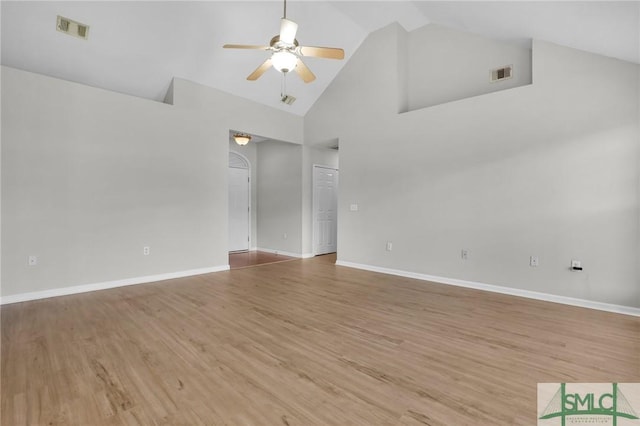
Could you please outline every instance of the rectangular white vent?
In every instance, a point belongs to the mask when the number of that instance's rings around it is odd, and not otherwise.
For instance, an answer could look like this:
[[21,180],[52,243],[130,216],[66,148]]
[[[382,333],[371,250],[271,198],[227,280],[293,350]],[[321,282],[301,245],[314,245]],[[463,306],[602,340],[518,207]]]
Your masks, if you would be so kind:
[[285,95],[281,97],[281,102],[287,105],[290,105],[294,103],[296,99],[296,98],[290,95]]
[[83,39],[88,39],[89,26],[67,18],[58,15],[56,27],[57,31],[59,31],[69,35]]
[[490,71],[490,81],[495,82],[504,80],[512,78],[513,74],[513,65],[508,65],[498,68],[494,69]]

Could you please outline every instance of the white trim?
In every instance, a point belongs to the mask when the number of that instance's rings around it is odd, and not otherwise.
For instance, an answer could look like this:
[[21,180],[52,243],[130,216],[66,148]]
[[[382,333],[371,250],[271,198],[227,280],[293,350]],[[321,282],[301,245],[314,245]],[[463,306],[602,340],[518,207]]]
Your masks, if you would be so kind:
[[264,248],[258,248],[255,250],[274,254],[298,258],[303,258],[306,256],[304,255],[305,254],[288,252],[280,250]]
[[544,293],[475,282],[411,272],[368,265],[338,260],[336,265],[386,274],[451,285],[510,295],[556,303],[598,310],[640,317],[640,308],[613,304]]
[[273,249],[261,248],[256,248],[251,250],[252,251],[261,251],[269,253],[298,258],[302,258],[303,259],[315,257],[315,253],[295,253],[278,250]]
[[74,294],[101,290],[133,285],[148,283],[205,274],[229,270],[229,264],[219,266],[169,273],[130,278],[99,283],[66,287],[18,294],[0,297],[0,305],[3,305],[28,301]]

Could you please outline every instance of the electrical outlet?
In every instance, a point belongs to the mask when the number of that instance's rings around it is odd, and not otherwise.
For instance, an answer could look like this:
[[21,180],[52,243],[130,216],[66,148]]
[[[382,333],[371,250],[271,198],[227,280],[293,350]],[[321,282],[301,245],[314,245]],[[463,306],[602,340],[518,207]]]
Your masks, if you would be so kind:
[[468,260],[469,251],[466,249],[462,249],[461,252],[461,259],[464,260]]
[[538,267],[539,265],[539,258],[536,256],[531,256],[530,259],[530,266],[533,267]]
[[571,270],[576,271],[582,271],[583,269],[581,265],[581,261],[579,260],[571,260]]
[[146,255],[150,255],[150,248],[149,246],[145,246],[144,248],[143,246],[143,255],[148,256]]
[[29,257],[28,255],[28,265],[31,266],[36,266],[38,262],[38,257],[34,255],[30,255]]
[[393,243],[391,241],[387,241],[386,244],[386,251],[392,251],[393,247]]

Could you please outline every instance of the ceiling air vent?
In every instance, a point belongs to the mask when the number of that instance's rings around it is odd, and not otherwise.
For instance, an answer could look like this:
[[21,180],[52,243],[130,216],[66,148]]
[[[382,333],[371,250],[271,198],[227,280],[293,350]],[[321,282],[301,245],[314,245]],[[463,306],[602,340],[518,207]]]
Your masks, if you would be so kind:
[[56,28],[57,30],[66,34],[86,40],[88,37],[89,26],[72,20],[58,15]]
[[296,99],[296,98],[290,95],[283,95],[281,98],[281,102],[287,105],[290,105],[294,103]]
[[513,65],[507,65],[490,71],[490,81],[495,82],[504,80],[509,79],[513,76]]

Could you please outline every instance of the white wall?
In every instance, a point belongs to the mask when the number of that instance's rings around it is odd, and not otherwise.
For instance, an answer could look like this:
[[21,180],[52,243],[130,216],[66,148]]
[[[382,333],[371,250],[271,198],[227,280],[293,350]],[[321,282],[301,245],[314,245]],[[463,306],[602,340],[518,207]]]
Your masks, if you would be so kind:
[[301,221],[302,209],[302,146],[273,140],[257,143],[257,213],[258,247],[262,249],[273,250],[297,255],[301,255],[302,225]]
[[[229,129],[241,128],[249,132],[302,142],[302,118],[179,79],[174,80],[173,105],[154,102],[9,68],[2,67],[2,297],[6,296],[139,277],[227,265],[227,238],[228,195],[227,178]],[[38,255],[39,265],[27,267],[27,255]],[[151,246],[151,256],[143,256],[141,248],[146,245]]]
[[[526,48],[492,40],[472,34],[446,28],[438,25],[430,24],[400,37],[408,39],[403,45],[406,50],[406,61],[408,107],[409,111],[493,92],[531,84],[532,80],[531,67],[531,50]],[[506,65],[513,65],[513,78],[491,83],[489,71]]]
[[[367,39],[305,118],[305,142],[340,139],[339,260],[355,263],[635,307],[640,307],[640,282],[638,273],[639,199],[638,65],[536,41],[533,46],[533,84],[397,115],[398,108],[399,66],[398,38],[406,36],[398,25],[393,25],[376,32]],[[585,269],[581,273],[569,271],[571,258],[581,259]],[[540,267],[529,267],[529,256],[540,256]],[[460,260],[460,249],[470,250],[469,261]],[[394,241],[394,251],[385,251],[385,241]],[[359,203],[359,212],[348,211],[350,203]]]
[[[128,278],[225,265],[227,261],[227,169],[229,129],[238,129],[298,144],[307,145],[265,145],[264,170],[258,145],[258,184],[264,172],[266,191],[257,190],[257,211],[265,204],[264,235],[257,236],[259,246],[295,253],[310,252],[310,166],[315,160],[311,148],[316,142],[340,139],[339,260],[632,306],[640,306],[640,254],[638,94],[640,90],[638,66],[538,41],[533,46],[533,84],[400,114],[406,95],[407,54],[401,41],[411,37],[396,24],[371,34],[304,119],[177,78],[173,84],[172,106],[2,67],[2,296]],[[582,259],[586,271],[577,274],[568,270],[570,258]],[[39,266],[25,266],[29,254],[39,255]],[[529,255],[540,256],[539,268],[528,267]],[[470,259],[462,262],[459,249],[470,249]],[[152,256],[142,256],[142,245],[151,245]],[[385,241],[394,241],[394,251],[384,251]],[[348,205],[360,204],[359,212],[349,212]],[[258,215],[256,229],[263,229]]]
[[[292,150],[291,144],[274,141],[251,143],[241,147],[231,140],[229,149],[244,155],[251,161],[252,220],[252,248],[283,251],[305,257],[312,257],[312,169],[314,164],[324,165],[338,168],[338,150],[321,146],[301,146]],[[260,224],[268,228],[259,233],[257,218],[260,207]],[[302,249],[298,247],[297,235],[301,235]],[[289,206],[284,216],[282,211],[283,206]],[[302,227],[301,233],[296,227],[300,222]],[[258,145],[263,158],[258,158]],[[287,241],[283,241],[283,233],[287,233]],[[302,216],[293,219],[292,214]],[[258,174],[258,163],[262,174]],[[297,208],[301,202],[301,211]]]
[[[230,141],[229,149],[242,154],[251,162],[251,188],[252,194],[251,207],[251,234],[252,248],[283,251],[297,255],[311,256],[311,207],[312,185],[311,179],[313,163],[338,168],[338,150],[329,148],[302,146],[295,147],[290,144],[274,141],[267,141],[239,146],[234,142]],[[295,227],[301,222],[302,252],[298,247],[300,231]],[[268,229],[258,232],[258,213],[260,205],[260,224]],[[260,163],[263,181],[259,182],[258,165]],[[264,158],[258,159],[258,145]],[[302,196],[302,211],[297,209]],[[287,213],[283,215],[282,208],[287,206]],[[283,241],[283,233],[287,233],[287,241]],[[299,186],[300,173],[303,180]],[[293,214],[302,216],[293,218]],[[257,197],[260,191],[261,197]]]

